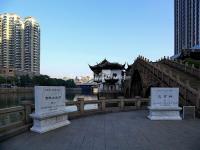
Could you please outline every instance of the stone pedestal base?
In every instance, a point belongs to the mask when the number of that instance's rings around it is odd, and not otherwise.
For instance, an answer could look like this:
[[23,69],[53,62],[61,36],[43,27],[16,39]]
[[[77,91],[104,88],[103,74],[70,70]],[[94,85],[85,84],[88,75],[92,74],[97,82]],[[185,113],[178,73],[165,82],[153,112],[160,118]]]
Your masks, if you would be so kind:
[[181,108],[179,107],[167,107],[169,108],[163,107],[153,107],[155,108],[151,107],[147,107],[149,108],[149,114],[148,118],[151,120],[182,120],[182,118],[180,116],[180,112]]
[[39,133],[43,133],[60,127],[65,126],[71,123],[70,122],[68,119],[68,116],[66,111],[60,111],[62,112],[57,112],[50,114],[44,114],[40,115],[36,114],[32,114],[30,115],[33,119],[33,128],[32,126],[31,131],[33,131]]

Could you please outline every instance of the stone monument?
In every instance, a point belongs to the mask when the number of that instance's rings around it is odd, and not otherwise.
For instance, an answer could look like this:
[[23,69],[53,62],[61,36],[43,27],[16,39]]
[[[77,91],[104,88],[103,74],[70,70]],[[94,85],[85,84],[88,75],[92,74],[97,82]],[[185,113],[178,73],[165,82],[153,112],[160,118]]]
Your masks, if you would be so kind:
[[30,115],[33,119],[33,127],[31,128],[31,132],[32,131],[40,133],[43,133],[57,128],[70,124],[70,122],[68,119],[67,110],[66,112],[65,105],[65,87],[57,86],[35,86],[35,113],[34,113]]
[[148,118],[151,120],[182,120],[182,118],[180,116],[180,112],[181,108],[177,105],[179,105],[179,88],[151,88],[151,100],[149,108],[149,114]]

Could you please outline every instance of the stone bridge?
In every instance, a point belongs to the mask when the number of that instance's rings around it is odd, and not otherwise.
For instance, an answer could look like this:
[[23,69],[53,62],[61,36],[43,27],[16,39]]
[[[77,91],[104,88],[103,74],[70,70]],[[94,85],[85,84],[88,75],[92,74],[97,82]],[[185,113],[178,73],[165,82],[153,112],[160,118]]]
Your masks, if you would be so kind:
[[193,67],[195,66],[190,66],[187,64],[183,64],[183,62],[181,61],[175,61],[168,59],[170,58],[165,58],[161,59],[156,62],[152,62],[145,58],[141,56],[139,56],[129,68],[126,74],[126,79],[124,83],[124,89],[125,97],[135,97],[139,96],[144,97],[149,97],[150,95],[150,88],[153,87],[179,87],[180,91],[180,105],[195,105],[198,110],[200,113],[199,109],[200,105],[199,106],[200,96],[200,69]]

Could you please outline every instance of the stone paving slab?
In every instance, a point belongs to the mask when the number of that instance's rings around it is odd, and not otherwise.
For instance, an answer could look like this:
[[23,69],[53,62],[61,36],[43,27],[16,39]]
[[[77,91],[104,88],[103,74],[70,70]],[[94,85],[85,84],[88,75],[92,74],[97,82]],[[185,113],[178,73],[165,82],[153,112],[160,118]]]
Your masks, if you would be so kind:
[[148,111],[133,111],[131,112],[127,112],[113,113],[101,115],[91,116],[83,118],[72,120],[70,125],[65,127],[60,128],[43,134],[39,134],[31,132],[27,132],[12,138],[0,143],[0,150],[135,150],[133,149],[142,150],[200,150],[200,119],[193,120],[173,121],[151,121],[147,119]]

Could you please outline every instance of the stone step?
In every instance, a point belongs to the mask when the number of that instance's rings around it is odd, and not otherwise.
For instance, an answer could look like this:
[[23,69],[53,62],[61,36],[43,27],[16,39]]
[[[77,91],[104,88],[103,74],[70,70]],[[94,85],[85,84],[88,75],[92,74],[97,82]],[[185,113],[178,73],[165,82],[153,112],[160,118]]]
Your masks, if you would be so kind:
[[186,73],[183,71],[177,69],[173,67],[163,63],[158,63],[167,70],[169,71],[169,70],[171,71],[173,76],[176,77],[178,74],[180,78],[180,79],[182,82],[186,82],[188,80],[190,82],[190,86],[195,89],[197,89],[200,85],[200,80],[197,78],[192,76],[187,73]]

